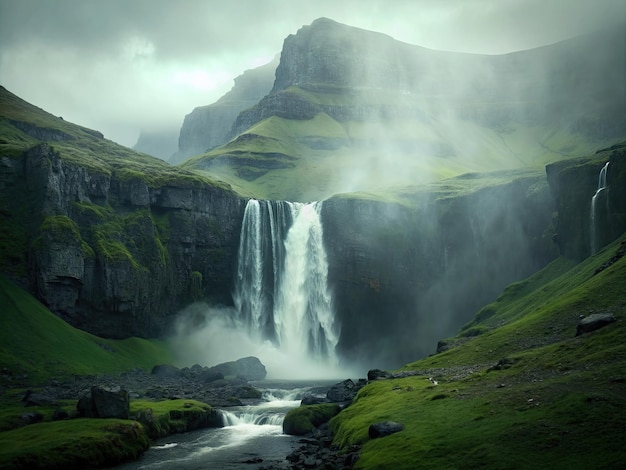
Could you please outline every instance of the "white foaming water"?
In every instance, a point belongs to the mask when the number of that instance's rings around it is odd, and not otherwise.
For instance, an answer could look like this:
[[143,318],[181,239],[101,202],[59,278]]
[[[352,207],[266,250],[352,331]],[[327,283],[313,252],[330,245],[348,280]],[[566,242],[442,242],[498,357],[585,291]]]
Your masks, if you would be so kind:
[[293,224],[287,235],[285,242],[285,262],[275,314],[276,329],[281,342],[281,349],[300,357],[312,356],[316,359],[327,360],[332,366],[337,363],[335,352],[337,341],[330,295],[327,285],[328,264],[323,243],[323,234],[318,204],[297,205]]
[[[331,295],[327,283],[328,264],[323,241],[323,231],[320,214],[321,203],[304,204],[281,201],[259,201],[251,199],[245,209],[239,248],[237,276],[233,297],[236,309],[235,327],[247,332],[252,343],[257,344],[257,350],[249,353],[259,357],[266,366],[271,377],[294,378],[337,377],[344,375],[339,369],[335,350],[338,340],[338,327],[335,322]],[[279,366],[272,371],[272,364]]]
[[[597,220],[598,208],[598,201],[601,195],[607,190],[606,179],[608,170],[609,162],[607,162],[600,171],[598,178],[598,186],[596,191],[591,200],[590,223],[590,239],[591,253],[592,255],[596,253],[600,247],[598,245],[598,224]],[[606,209],[607,217],[609,212],[608,203],[608,197],[605,197],[606,203]]]

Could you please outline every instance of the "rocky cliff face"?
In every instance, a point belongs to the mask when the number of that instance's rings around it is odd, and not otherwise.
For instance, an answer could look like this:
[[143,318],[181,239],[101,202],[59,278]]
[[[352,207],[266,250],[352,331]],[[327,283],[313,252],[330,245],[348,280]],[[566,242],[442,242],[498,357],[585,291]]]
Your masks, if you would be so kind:
[[178,144],[178,151],[171,157],[170,162],[174,164],[179,163],[192,156],[200,154],[210,149],[227,142],[233,122],[240,112],[258,103],[271,89],[274,79],[274,72],[279,60],[275,60],[263,66],[247,71],[235,78],[235,84],[231,90],[216,102],[210,105],[198,107],[185,117],[180,133]]
[[[233,137],[255,123],[271,115],[294,119],[310,119],[315,113],[325,112],[338,121],[428,116],[433,117],[454,115],[488,127],[501,129],[512,122],[530,125],[560,125],[598,140],[621,137],[626,125],[626,115],[621,104],[626,96],[626,90],[623,84],[624,54],[624,28],[616,28],[537,49],[498,56],[489,56],[435,51],[397,41],[386,35],[343,25],[326,18],[321,18],[285,39],[271,94],[252,109],[243,111],[237,120],[231,133]],[[297,102],[284,96],[291,87],[327,94],[364,95],[373,93],[383,97],[370,102],[356,100],[354,106],[305,103],[301,96]],[[393,95],[402,96],[398,102],[391,99]]]
[[437,339],[450,335],[471,318],[480,307],[493,300],[506,285],[530,275],[555,256],[549,237],[543,235],[551,220],[553,205],[545,179],[540,175],[515,177],[511,182],[452,197],[429,193],[422,195],[415,209],[389,203],[339,197],[325,201],[322,214],[329,262],[329,282],[334,295],[334,306],[342,331],[338,347],[343,356],[383,367],[390,367],[434,352]]
[[[626,145],[619,144],[589,157],[558,162],[548,165],[546,169],[549,183],[556,203],[557,217],[554,238],[560,249],[562,255],[577,260],[582,260],[626,231]],[[598,192],[601,169],[608,163],[606,178],[606,190]],[[595,221],[591,218],[592,200],[597,191]]]
[[31,148],[19,159],[3,158],[1,194],[3,209],[22,221],[29,247],[27,258],[28,271],[22,279],[49,308],[74,326],[105,337],[158,336],[165,332],[175,312],[197,298],[210,298],[217,302],[231,303],[230,292],[243,208],[242,201],[231,193],[201,180],[175,178],[157,184],[140,173],[134,177],[106,169],[91,168],[64,160],[52,147],[44,143]]

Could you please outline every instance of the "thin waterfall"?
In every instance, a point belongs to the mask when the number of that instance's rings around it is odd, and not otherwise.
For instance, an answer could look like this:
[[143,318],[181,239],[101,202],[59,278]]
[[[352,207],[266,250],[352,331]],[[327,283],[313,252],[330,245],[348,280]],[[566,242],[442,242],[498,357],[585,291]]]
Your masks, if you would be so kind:
[[252,199],[247,204],[242,225],[238,258],[237,278],[233,295],[239,322],[247,328],[250,335],[260,336],[260,340],[269,340],[280,350],[294,356],[321,359],[336,363],[335,348],[338,340],[337,329],[332,308],[332,300],[327,284],[328,265],[323,242],[323,232],[320,215],[321,203],[304,204],[281,201],[260,201]]
[[606,216],[608,217],[609,208],[608,207],[608,198],[606,193],[608,190],[606,181],[609,163],[608,161],[600,171],[598,178],[598,184],[597,189],[591,200],[590,223],[590,237],[591,255],[595,254],[599,249],[599,236],[598,205],[603,193],[606,206]]

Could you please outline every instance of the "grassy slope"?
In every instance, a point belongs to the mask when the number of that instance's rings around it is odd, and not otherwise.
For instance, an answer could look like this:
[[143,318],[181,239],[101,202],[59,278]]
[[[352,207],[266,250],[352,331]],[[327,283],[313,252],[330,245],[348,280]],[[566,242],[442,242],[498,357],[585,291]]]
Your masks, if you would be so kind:
[[163,341],[132,338],[124,340],[113,340],[103,339],[72,327],[52,313],[28,293],[0,277],[0,304],[2,308],[0,319],[0,369],[7,368],[17,377],[27,374],[29,384],[41,382],[53,377],[70,377],[74,374],[93,374],[116,373],[138,367],[149,369],[157,363],[173,363],[173,356]]
[[[336,121],[323,112],[308,120],[290,120],[273,116],[256,124],[245,132],[246,139],[236,139],[206,154],[194,157],[181,165],[188,169],[205,169],[205,164],[225,155],[229,155],[230,163],[213,166],[206,170],[209,175],[227,182],[240,193],[261,198],[303,200],[322,199],[338,193],[368,190],[382,190],[390,186],[422,183],[452,177],[466,172],[504,170],[523,167],[541,167],[555,160],[592,152],[607,143],[603,142],[591,143],[580,136],[564,131],[514,124],[500,130],[484,127],[467,120],[425,114],[420,117],[393,119],[386,117],[378,122]],[[292,87],[289,91],[321,105],[380,104],[402,108],[410,98],[389,93],[346,94],[339,90],[335,93],[315,93]],[[268,159],[268,153],[281,154],[270,159],[285,167],[270,170],[258,168]],[[333,148],[320,148],[319,144],[333,142]],[[416,103],[426,110],[433,103]]]
[[[450,343],[458,345],[446,351],[404,366],[402,371],[415,371],[416,376],[375,382],[362,389],[355,402],[331,422],[336,442],[342,445],[364,443],[358,468],[417,468],[457,468],[616,468],[626,455],[623,446],[626,400],[626,330],[623,323],[626,310],[626,257],[594,276],[594,271],[615,254],[625,236],[598,254],[577,265],[560,258],[528,279],[507,288],[496,302],[485,307]],[[618,321],[598,331],[575,337],[579,315],[611,311]],[[403,431],[384,438],[369,440],[367,433],[369,424],[381,420],[393,420],[406,424]],[[503,359],[509,364],[496,370],[488,369]],[[433,385],[428,377],[434,377],[439,384]]]
[[228,190],[228,186],[199,174],[172,166],[164,161],[133,150],[99,136],[97,132],[66,121],[24,101],[0,86],[0,155],[19,158],[24,151],[40,142],[37,138],[22,130],[15,123],[26,123],[37,128],[65,134],[65,139],[49,143],[60,153],[61,159],[79,164],[94,171],[110,175],[114,174],[119,178],[142,178],[150,187],[157,187],[166,184],[182,184],[190,182],[216,185]]

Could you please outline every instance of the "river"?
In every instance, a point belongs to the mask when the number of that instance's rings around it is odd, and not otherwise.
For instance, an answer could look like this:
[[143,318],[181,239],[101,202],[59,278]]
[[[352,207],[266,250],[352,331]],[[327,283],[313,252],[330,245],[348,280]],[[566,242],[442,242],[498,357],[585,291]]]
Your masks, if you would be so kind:
[[205,469],[245,469],[252,470],[269,466],[288,468],[285,457],[299,446],[299,438],[282,433],[282,424],[285,414],[291,409],[299,406],[302,398],[307,395],[324,396],[320,391],[337,381],[287,383],[266,381],[253,384],[263,392],[263,400],[250,403],[244,406],[228,408],[221,410],[225,426],[221,428],[211,428],[173,435],[157,440],[147,452],[138,460],[116,467],[123,470],[156,469],[196,470]]

